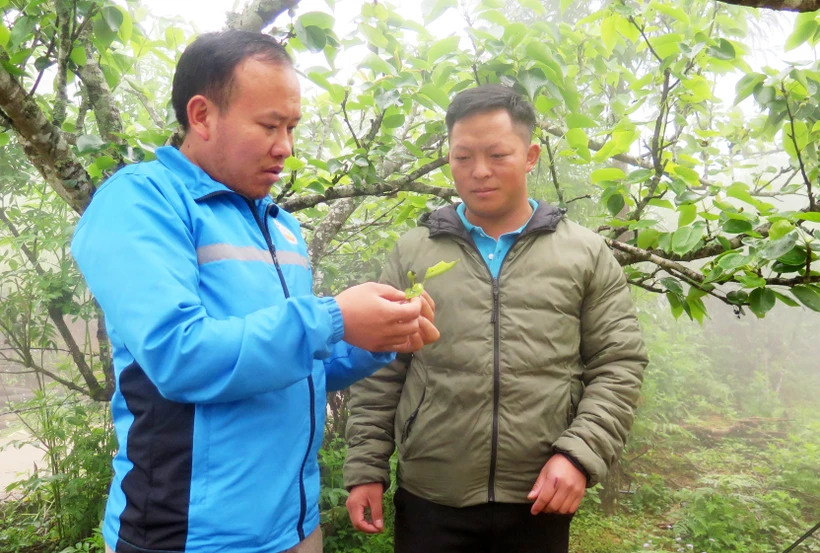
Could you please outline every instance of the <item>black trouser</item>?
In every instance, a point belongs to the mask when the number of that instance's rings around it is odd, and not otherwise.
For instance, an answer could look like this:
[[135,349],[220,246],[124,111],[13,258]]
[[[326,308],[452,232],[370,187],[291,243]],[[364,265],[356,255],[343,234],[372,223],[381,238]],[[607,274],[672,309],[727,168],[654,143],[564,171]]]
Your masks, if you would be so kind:
[[430,502],[399,488],[394,495],[395,512],[395,530],[394,553],[568,553],[569,529],[572,515],[540,514],[535,516],[530,513],[531,504],[488,503],[462,508],[449,507]]

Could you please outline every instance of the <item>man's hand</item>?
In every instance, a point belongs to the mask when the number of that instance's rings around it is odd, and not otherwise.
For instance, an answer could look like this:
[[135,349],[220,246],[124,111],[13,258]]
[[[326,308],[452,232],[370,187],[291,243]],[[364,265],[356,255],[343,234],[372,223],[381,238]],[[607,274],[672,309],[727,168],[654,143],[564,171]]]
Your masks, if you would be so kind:
[[528,499],[535,500],[531,510],[533,516],[542,512],[548,513],[569,514],[577,510],[585,493],[586,477],[563,455],[559,453],[552,456],[542,469],[531,491],[528,495]]
[[411,337],[420,332],[420,317],[423,301],[406,302],[404,292],[387,285],[369,282],[345,290],[335,297],[343,316],[344,324],[344,339],[350,344],[372,352],[405,350],[411,346]]
[[[369,483],[356,486],[352,488],[346,503],[346,507],[352,524],[354,528],[360,531],[371,534],[382,532],[384,527],[383,522],[383,483]],[[367,507],[370,511],[370,521],[366,520],[364,512]]]
[[433,300],[425,290],[421,296],[413,297],[411,302],[421,302],[421,315],[419,319],[419,332],[410,337],[410,342],[406,348],[399,348],[396,352],[403,353],[411,353],[420,350],[423,346],[436,341],[440,338],[440,333],[434,325],[435,315],[435,304]]

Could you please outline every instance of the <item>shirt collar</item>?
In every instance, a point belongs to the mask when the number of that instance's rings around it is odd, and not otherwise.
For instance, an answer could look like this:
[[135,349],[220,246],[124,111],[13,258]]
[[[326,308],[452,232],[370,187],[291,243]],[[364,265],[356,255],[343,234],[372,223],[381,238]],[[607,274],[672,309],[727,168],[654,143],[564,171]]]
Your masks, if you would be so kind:
[[[485,236],[489,236],[485,232],[481,227],[474,225],[467,220],[466,215],[466,209],[465,204],[462,202],[456,206],[456,211],[462,223],[467,231],[471,233],[478,233]],[[519,228],[513,231],[508,232],[503,235],[514,235],[522,232],[532,218],[538,206],[538,202],[532,199],[528,199],[528,201],[533,210],[527,221]]]

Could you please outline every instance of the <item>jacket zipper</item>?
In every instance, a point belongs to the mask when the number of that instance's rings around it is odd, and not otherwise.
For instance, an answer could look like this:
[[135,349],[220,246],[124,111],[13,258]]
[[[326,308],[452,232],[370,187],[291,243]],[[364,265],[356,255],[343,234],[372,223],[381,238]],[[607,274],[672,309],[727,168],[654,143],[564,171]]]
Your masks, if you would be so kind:
[[[311,374],[308,378],[310,414],[310,433],[307,448],[301,465],[299,482],[300,488],[300,514],[297,529],[300,541],[305,540],[304,524],[307,508],[307,503],[304,479],[304,471],[309,458],[311,445],[314,440],[316,429],[315,406],[315,385]],[[269,204],[265,209],[264,222],[260,219],[257,211],[252,201],[245,199],[265,240],[281,283],[285,297],[290,297],[289,290],[279,263],[276,251],[271,238],[268,221],[273,204]]]
[[[497,277],[492,277],[493,301],[493,309],[491,322],[494,324],[493,369],[493,415],[491,460],[489,481],[488,498],[488,502],[495,502],[495,476],[497,461],[498,439],[498,415],[500,399],[500,328],[499,305],[499,282]],[[501,272],[499,268],[499,276]]]
[[[500,289],[499,278],[494,276],[484,260],[475,242],[471,239],[471,245],[479,255],[479,257],[490,275],[492,283],[493,308],[490,322],[493,326],[493,413],[490,470],[488,486],[488,502],[495,502],[495,481],[498,451],[499,416],[500,394],[500,305],[499,301]],[[500,265],[498,275],[500,276],[506,261],[507,257],[523,234],[519,234],[515,238]]]
[[417,417],[426,395],[426,387],[425,387],[418,405],[408,418],[404,426],[401,437],[401,443],[404,443],[409,436],[413,425]]

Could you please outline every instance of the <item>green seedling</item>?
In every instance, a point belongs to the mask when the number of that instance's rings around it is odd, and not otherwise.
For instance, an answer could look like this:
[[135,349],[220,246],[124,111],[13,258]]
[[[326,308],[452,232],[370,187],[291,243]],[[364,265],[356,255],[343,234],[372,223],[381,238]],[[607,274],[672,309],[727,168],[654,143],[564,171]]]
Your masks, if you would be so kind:
[[457,264],[460,259],[450,262],[440,262],[426,270],[423,277],[420,282],[417,282],[417,274],[413,271],[408,271],[408,276],[411,286],[405,290],[405,295],[408,300],[422,295],[424,288],[424,283],[431,278],[442,274],[450,270]]

